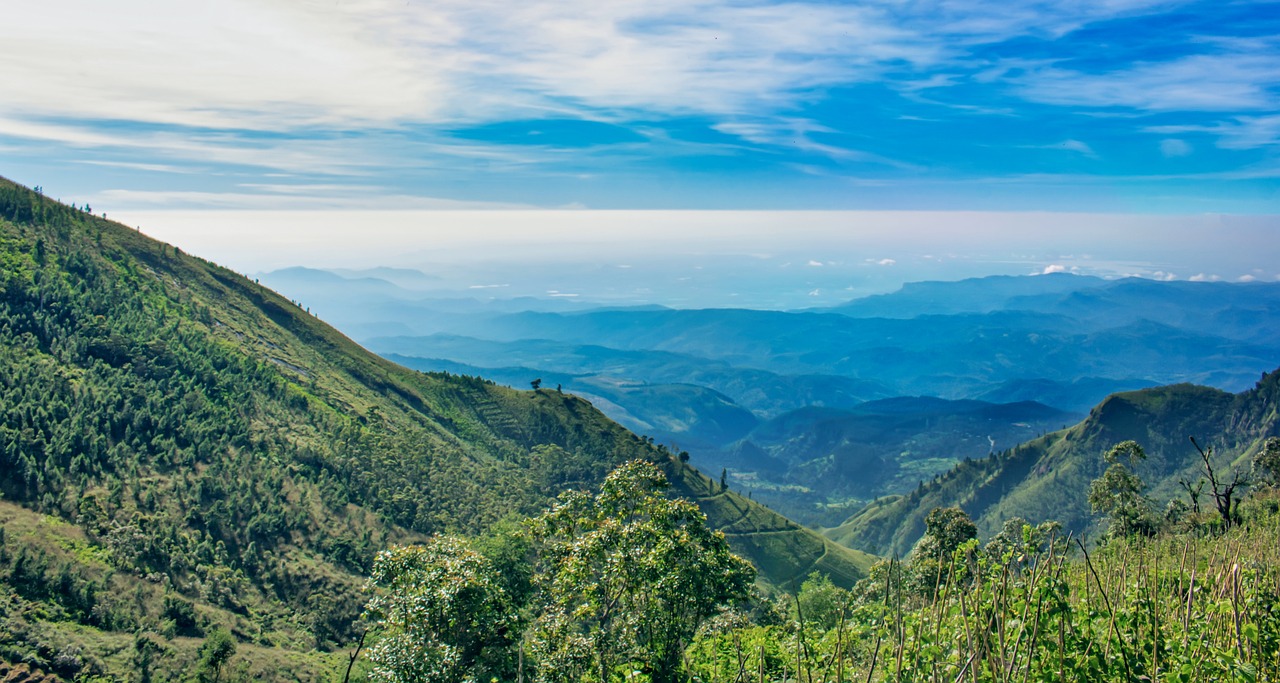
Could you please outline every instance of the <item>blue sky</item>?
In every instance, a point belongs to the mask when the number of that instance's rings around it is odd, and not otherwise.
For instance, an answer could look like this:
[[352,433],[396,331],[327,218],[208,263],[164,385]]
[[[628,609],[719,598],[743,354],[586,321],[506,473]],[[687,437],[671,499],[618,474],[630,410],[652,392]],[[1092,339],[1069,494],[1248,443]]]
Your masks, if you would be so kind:
[[212,1],[47,0],[10,7],[0,28],[0,173],[60,196],[123,213],[165,209],[457,209],[510,207],[636,209],[1033,211],[1141,214],[1280,214],[1280,4],[1270,2],[1159,2],[1154,0],[770,2],[731,0],[561,0],[555,3],[472,0]]

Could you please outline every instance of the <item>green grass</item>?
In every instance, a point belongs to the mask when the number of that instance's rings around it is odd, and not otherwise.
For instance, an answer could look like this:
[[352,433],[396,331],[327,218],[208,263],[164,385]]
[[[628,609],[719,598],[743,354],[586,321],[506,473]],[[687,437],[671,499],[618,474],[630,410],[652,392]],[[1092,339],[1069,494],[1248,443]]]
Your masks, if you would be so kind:
[[1280,682],[1280,526],[1280,491],[1255,495],[1244,507],[1245,523],[1219,535],[1201,530],[1152,538],[1113,539],[1103,547],[1087,550],[1071,536],[1051,536],[1039,545],[1008,544],[981,548],[973,540],[937,563],[924,558],[878,565],[871,578],[850,593],[808,584],[799,597],[809,616],[794,610],[781,622],[707,630],[690,648],[691,670],[705,683],[764,680],[961,682],[1142,681],[1201,682],[1223,681]]

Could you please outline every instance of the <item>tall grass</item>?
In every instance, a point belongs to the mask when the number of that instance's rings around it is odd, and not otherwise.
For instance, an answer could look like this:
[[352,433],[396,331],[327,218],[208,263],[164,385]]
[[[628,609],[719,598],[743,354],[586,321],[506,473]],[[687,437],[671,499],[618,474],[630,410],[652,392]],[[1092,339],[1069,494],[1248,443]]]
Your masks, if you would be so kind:
[[838,625],[829,628],[804,619],[803,609],[793,609],[785,623],[704,633],[690,650],[690,679],[710,682],[798,681],[803,683],[901,681],[939,683],[1109,681],[1280,681],[1280,518],[1276,496],[1254,501],[1255,513],[1247,523],[1220,534],[1187,533],[1149,538],[1119,538],[1096,548],[1068,536],[1055,536],[1036,547],[1025,544],[982,549],[972,540],[953,552],[948,564],[885,562],[841,604]]

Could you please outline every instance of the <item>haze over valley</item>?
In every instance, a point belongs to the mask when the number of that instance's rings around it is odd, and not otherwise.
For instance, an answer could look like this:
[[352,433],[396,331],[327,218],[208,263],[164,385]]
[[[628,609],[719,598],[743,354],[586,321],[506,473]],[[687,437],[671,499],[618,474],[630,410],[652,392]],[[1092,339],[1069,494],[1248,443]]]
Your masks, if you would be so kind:
[[292,268],[260,274],[260,279],[334,322],[369,349],[409,368],[485,377],[520,389],[535,381],[585,398],[623,426],[693,455],[691,462],[710,473],[724,469],[737,487],[804,523],[832,527],[870,499],[906,492],[967,458],[980,458],[1074,423],[1111,393],[1185,381],[1240,392],[1280,362],[1280,284],[1170,281],[1136,278],[1107,279],[1059,272],[907,284],[893,292],[852,299],[835,306],[791,311],[737,309],[678,309],[661,306],[598,307],[575,298],[437,298],[439,281],[419,271],[390,269],[326,271]]

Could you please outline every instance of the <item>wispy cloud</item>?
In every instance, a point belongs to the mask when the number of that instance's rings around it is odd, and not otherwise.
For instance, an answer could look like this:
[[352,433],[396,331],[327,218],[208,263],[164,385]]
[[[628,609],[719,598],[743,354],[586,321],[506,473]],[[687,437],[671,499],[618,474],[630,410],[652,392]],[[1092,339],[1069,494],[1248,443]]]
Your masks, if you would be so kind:
[[1068,139],[1059,142],[1043,145],[1030,145],[1025,147],[1036,149],[1061,150],[1073,152],[1086,157],[1095,159],[1099,156],[1090,145],[1082,141],[1074,139]]
[[[965,45],[995,42],[1030,33],[1057,37],[1096,19],[1144,11],[1159,4],[1153,0],[1098,0],[1068,3],[1033,0],[1005,3],[933,0],[904,6],[875,1],[853,4],[796,1],[775,3],[722,0],[571,0],[521,3],[463,0],[411,3],[376,0],[348,3],[317,3],[192,0],[157,5],[146,0],[117,0],[106,13],[95,0],[53,0],[24,8],[22,21],[0,25],[0,80],[12,84],[0,109],[10,115],[126,120],[207,128],[269,130],[490,120],[516,116],[614,117],[630,113],[741,115],[777,111],[810,96],[814,89],[875,80],[908,64],[914,72],[901,82],[904,89],[942,87],[956,81],[957,75],[922,71],[961,54]],[[1209,59],[1172,66],[1152,65],[1133,77],[1146,80],[1215,74],[1237,84],[1273,64]],[[1078,73],[1049,69],[1026,87],[1041,100]],[[1223,103],[1259,98],[1246,86],[1231,92],[1211,88]],[[1056,98],[1078,101],[1089,88],[1081,87]],[[1113,87],[1097,97],[1121,97]]]
[[714,129],[750,142],[823,156],[839,161],[854,162],[866,162],[899,168],[915,168],[908,164],[875,154],[817,141],[811,137],[815,134],[834,134],[838,131],[812,120],[795,118],[783,118],[778,120],[762,121],[732,121],[715,124]]
[[90,203],[112,207],[113,211],[124,213],[142,211],[156,208],[177,209],[315,211],[320,210],[357,211],[379,211],[496,210],[529,209],[534,207],[516,203],[469,201],[398,194],[359,186],[248,186],[246,192],[214,192],[181,190],[167,191],[148,191],[121,189],[105,190],[90,198]]
[[[97,130],[87,125],[70,125],[36,122],[0,117],[0,136],[61,143],[77,149],[97,148],[144,151],[161,158],[190,160],[204,163],[244,166],[290,171],[302,171],[336,174],[358,174],[373,162],[353,149],[341,150],[341,143],[319,140],[271,140],[257,141],[228,133],[181,133],[165,131],[137,130],[122,132]],[[123,162],[105,162],[119,165]]]
[[1160,141],[1160,149],[1162,154],[1168,158],[1182,157],[1191,154],[1192,150],[1191,145],[1182,139],[1172,138],[1168,138]]
[[1278,101],[1273,88],[1280,83],[1280,54],[1195,54],[1171,61],[1138,63],[1099,73],[1092,73],[1052,66],[1032,69],[1012,79],[1023,96],[1036,101],[1059,105],[1098,107],[1121,107],[1153,111],[1228,111],[1273,109]]
[[[1050,165],[1088,164],[1110,178],[1153,181],[1194,148],[1195,169],[1225,182],[1273,178],[1253,151],[1280,142],[1280,48],[1265,12],[1246,3],[1218,10],[1203,0],[913,0],[558,0],[357,0],[327,3],[290,0],[50,0],[27,5],[0,25],[0,141],[31,159],[112,167],[144,188],[160,173],[184,173],[190,191],[222,196],[300,196],[305,192],[272,187],[266,173],[286,173],[312,184],[388,186],[387,197],[406,195],[537,198],[549,205],[662,205],[664,193],[690,189],[670,206],[692,206],[720,187],[724,205],[773,192],[775,205],[800,205],[793,188],[806,187],[816,200],[915,182],[963,185],[994,176],[1004,183],[1060,182]],[[1195,35],[1157,29],[1147,18],[1200,18]],[[1116,143],[1145,134],[1146,167]],[[726,173],[758,183],[750,190],[727,190]],[[231,187],[231,173],[262,181],[259,187]],[[520,123],[571,122],[548,133]],[[918,196],[903,192],[898,205],[916,207]],[[196,179],[219,174],[222,185]]]
[[1218,146],[1229,149],[1252,149],[1280,144],[1280,115],[1264,115],[1262,116],[1240,116],[1209,124],[1193,124],[1153,126],[1146,129],[1150,132],[1159,134],[1207,133],[1218,137]]
[[769,5],[722,0],[525,3],[443,1],[411,4],[381,0],[336,4],[192,0],[158,5],[144,0],[120,0],[106,13],[94,0],[62,0],[24,8],[23,21],[0,26],[0,80],[23,86],[8,89],[3,108],[9,115],[114,119],[198,127],[266,130],[487,119],[566,113],[583,116],[631,109],[669,113],[741,113],[784,103],[806,89],[875,78],[885,62],[928,62],[938,49],[895,26],[878,7],[799,2]]

